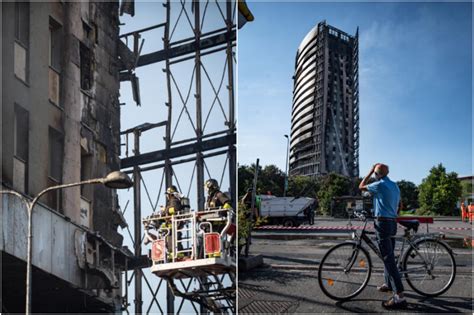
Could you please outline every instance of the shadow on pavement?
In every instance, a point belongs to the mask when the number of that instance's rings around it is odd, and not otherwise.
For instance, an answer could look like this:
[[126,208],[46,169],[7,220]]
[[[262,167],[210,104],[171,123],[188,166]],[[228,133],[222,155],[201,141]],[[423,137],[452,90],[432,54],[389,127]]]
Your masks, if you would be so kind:
[[[460,313],[459,309],[466,309],[466,312],[472,312],[472,307],[473,305],[471,300],[467,298],[463,298],[446,296],[435,298],[421,298],[420,296],[413,294],[407,293],[404,295],[408,298],[417,300],[418,301],[409,300],[407,308],[402,310],[398,310],[398,312],[421,313]],[[359,305],[369,305],[369,302],[378,302],[383,303],[378,299],[359,299],[355,298],[348,301],[338,302],[337,301],[336,306],[348,312],[355,313],[368,313],[373,312],[372,307],[364,308]],[[388,300],[389,295],[387,295]]]
[[[418,300],[419,303],[415,304],[411,303],[411,305],[415,305],[416,308],[423,308],[419,311],[432,309],[437,310],[432,312],[449,312],[453,313],[460,311],[455,308],[464,309],[471,314],[474,305],[472,299],[468,298],[453,296],[442,295],[438,297],[425,297],[421,296],[411,293],[405,293],[406,297]],[[412,309],[415,311],[417,309]]]
[[269,267],[265,268],[260,268],[247,272],[239,272],[239,281],[251,280],[254,281],[270,281],[281,284],[285,284],[291,281],[302,279],[314,278],[316,282],[317,276],[308,275],[307,273],[293,272],[287,272],[274,269]]

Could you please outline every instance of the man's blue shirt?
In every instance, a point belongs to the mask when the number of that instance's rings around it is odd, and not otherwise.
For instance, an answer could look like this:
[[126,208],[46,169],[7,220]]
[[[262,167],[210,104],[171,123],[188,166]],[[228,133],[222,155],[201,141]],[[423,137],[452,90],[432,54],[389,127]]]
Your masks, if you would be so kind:
[[374,208],[374,216],[379,217],[385,217],[396,218],[397,216],[398,205],[400,200],[400,192],[399,188],[396,183],[392,181],[386,176],[378,181],[368,185],[367,186],[368,191],[373,194]]

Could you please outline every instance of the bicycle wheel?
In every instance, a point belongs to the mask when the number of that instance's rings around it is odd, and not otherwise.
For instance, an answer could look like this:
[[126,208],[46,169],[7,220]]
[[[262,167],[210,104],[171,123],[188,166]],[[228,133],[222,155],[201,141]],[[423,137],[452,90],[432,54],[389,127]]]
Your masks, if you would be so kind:
[[405,275],[406,281],[413,290],[422,295],[429,296],[437,296],[448,290],[454,281],[456,273],[456,265],[454,257],[449,247],[444,243],[435,239],[424,239],[415,243],[416,249],[410,246],[405,255],[403,261],[403,269],[402,271]]
[[318,281],[323,293],[332,299],[341,301],[350,299],[358,295],[367,285],[370,278],[372,267],[370,257],[367,251],[361,247],[357,247],[356,243],[341,243],[331,248],[325,255],[321,261],[318,272]]

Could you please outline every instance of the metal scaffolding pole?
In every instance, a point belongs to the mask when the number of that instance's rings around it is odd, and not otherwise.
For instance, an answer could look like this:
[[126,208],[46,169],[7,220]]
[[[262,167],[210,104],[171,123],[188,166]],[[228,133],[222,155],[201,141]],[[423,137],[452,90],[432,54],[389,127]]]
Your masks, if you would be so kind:
[[[235,131],[235,118],[234,95],[234,83],[233,58],[232,41],[227,41],[226,53],[227,57],[228,80],[229,106],[229,120],[228,124],[229,129],[228,133],[232,135]],[[229,150],[228,154],[229,158],[229,178],[232,179],[232,178],[236,179],[236,168],[232,166],[237,164],[236,157],[236,149],[233,143],[229,143]],[[232,0],[227,0],[226,5],[226,22],[227,32],[230,34],[232,31],[233,24],[232,19],[233,14],[232,9]],[[236,181],[230,180],[230,193],[232,197],[232,204],[234,209],[236,209],[237,202],[234,200],[236,195]]]
[[[141,190],[141,176],[140,169],[138,166],[134,166],[134,184],[133,188],[134,200],[134,250],[135,258],[138,259],[141,257]],[[134,269],[135,281],[135,314],[142,314],[142,273],[141,268],[137,267]],[[134,130],[134,155],[136,156],[140,154],[140,148],[139,144],[140,140],[140,130]]]
[[[195,75],[195,87],[196,109],[196,141],[197,147],[200,147],[202,142],[202,101],[201,92],[202,94],[201,85],[201,52],[199,47],[197,45],[195,53],[195,66],[196,70]],[[205,200],[204,191],[204,160],[202,156],[202,152],[196,152],[196,173],[197,187],[198,209],[204,209]],[[200,12],[200,5],[199,1],[193,1],[192,5],[194,6],[194,26],[195,42],[199,44],[201,37]]]
[[[173,109],[172,102],[171,79],[170,61],[168,57],[165,62],[166,68],[167,90],[168,102],[167,100],[168,114],[166,127],[165,142],[165,148],[168,152],[171,147],[171,133],[172,113]],[[164,49],[167,54],[169,53],[170,45],[170,8],[171,7],[170,0],[167,0],[166,4],[164,4],[166,11],[166,19],[164,31]],[[174,314],[174,302],[175,300],[174,295],[170,287],[169,283],[167,283],[166,296],[167,304],[166,308],[168,314]],[[166,188],[172,185],[173,172],[170,158],[165,159],[165,184]]]

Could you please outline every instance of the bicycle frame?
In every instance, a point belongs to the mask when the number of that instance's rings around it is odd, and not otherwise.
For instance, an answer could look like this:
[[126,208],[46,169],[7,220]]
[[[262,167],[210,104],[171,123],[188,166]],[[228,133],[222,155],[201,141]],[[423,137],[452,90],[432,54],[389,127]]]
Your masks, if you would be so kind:
[[[426,234],[422,236],[418,237],[414,237],[410,234],[409,230],[405,229],[405,234],[401,237],[392,236],[397,240],[402,241],[402,244],[400,249],[395,257],[395,261],[400,270],[400,274],[404,274],[408,273],[408,270],[404,271],[401,267],[404,255],[405,255],[409,248],[413,248],[417,255],[423,258],[424,267],[427,268],[429,264],[426,259],[418,250],[416,243],[421,239],[428,239],[439,240],[442,236],[442,234],[435,235],[434,233]],[[362,241],[364,241],[373,252],[383,261],[382,253],[381,255],[378,245],[369,235],[375,235],[375,232],[367,231],[366,228],[369,221],[374,222],[373,218],[368,218],[366,217],[364,221],[364,225],[359,236],[355,231],[352,237],[356,244],[357,249],[362,246]],[[358,254],[357,250],[348,265],[345,269],[345,271],[350,271],[355,261]],[[408,248],[405,251],[405,246]],[[448,246],[449,250],[451,248]]]

